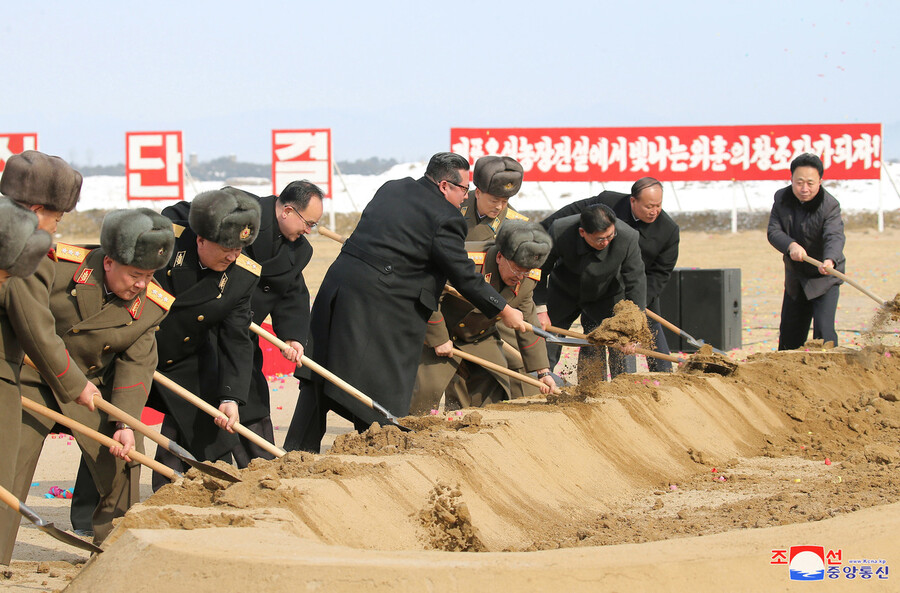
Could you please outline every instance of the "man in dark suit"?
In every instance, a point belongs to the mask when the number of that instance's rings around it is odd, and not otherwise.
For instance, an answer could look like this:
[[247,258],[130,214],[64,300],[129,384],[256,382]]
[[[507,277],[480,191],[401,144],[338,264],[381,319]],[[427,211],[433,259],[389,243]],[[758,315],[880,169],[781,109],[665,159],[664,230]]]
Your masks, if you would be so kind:
[[[487,317],[499,317],[508,326],[525,331],[522,313],[509,306],[500,294],[486,283],[465,251],[466,223],[457,209],[468,193],[467,176],[469,161],[454,153],[438,153],[431,158],[424,176],[417,180],[410,178],[386,182],[367,205],[353,234],[347,239],[335,263],[329,268],[313,305],[311,327],[314,360],[372,398],[396,417],[408,414],[415,375],[425,337],[427,319],[438,307],[438,299],[447,280]],[[298,403],[307,422],[298,441],[301,449],[318,452],[325,429],[325,416],[329,408],[352,420],[357,430],[364,430],[373,422],[384,422],[383,416],[324,380],[313,376],[312,389],[303,389]]]
[[[260,224],[260,207],[256,199],[245,192],[228,187],[198,194],[191,203],[183,202],[164,209],[162,214],[173,220],[176,239],[174,251],[168,264],[156,273],[156,281],[177,299],[157,335],[159,358],[157,370],[218,409],[227,417],[212,418],[158,383],[153,384],[150,405],[166,413],[161,432],[182,445],[200,460],[230,459],[237,440],[232,427],[239,418],[239,405],[246,403],[252,368],[253,346],[249,330],[251,319],[251,297],[259,279],[261,266],[241,252],[256,239]],[[182,462],[160,446],[155,457],[158,461],[179,471],[185,471]],[[163,476],[153,473],[154,491],[169,481]]]
[[[837,335],[834,325],[841,280],[827,273],[827,269],[845,270],[845,258],[843,252],[845,238],[839,202],[820,185],[825,167],[818,156],[807,153],[795,158],[791,164],[791,185],[776,192],[769,220],[767,236],[771,245],[784,254],[785,282],[779,338],[779,350],[800,348],[806,341],[811,321],[814,327],[813,337],[837,345]],[[802,260],[807,255],[825,264],[820,269]]]
[[[306,345],[309,330],[310,304],[309,292],[303,277],[303,270],[310,260],[314,250],[305,236],[314,230],[323,212],[323,192],[314,184],[306,180],[293,182],[286,186],[279,196],[258,197],[261,210],[260,231],[256,240],[244,252],[262,266],[261,278],[251,299],[253,321],[261,325],[270,314],[275,334],[290,346],[283,353],[286,359],[299,364]],[[241,409],[242,424],[274,444],[274,433],[270,415],[270,404],[268,384],[263,372],[263,353],[258,340],[254,340],[253,372],[246,405]],[[243,469],[254,458],[273,459],[272,454],[240,435],[240,443],[233,452],[237,465]],[[308,370],[298,368],[296,374],[301,380],[308,381]]]
[[[613,191],[603,191],[599,195],[569,204],[541,222],[547,229],[556,219],[580,213],[594,204],[602,203],[610,207],[619,219],[638,231],[640,235],[639,243],[645,270],[647,289],[647,308],[657,314],[661,312],[659,298],[665,287],[677,262],[680,238],[679,227],[662,208],[663,190],[661,183],[653,177],[644,177],[633,183],[630,195]],[[656,320],[648,319],[648,324],[655,343],[655,350],[666,354],[670,353],[661,325]],[[671,362],[649,357],[647,363],[650,371],[671,372]]]
[[[612,209],[602,203],[586,209],[580,214],[557,219],[548,228],[554,245],[542,269],[541,279],[534,293],[535,304],[546,306],[546,312],[539,312],[538,316],[543,327],[555,326],[568,329],[580,315],[585,334],[591,331],[606,318],[612,316],[614,304],[627,298],[644,310],[646,303],[646,280],[639,244],[639,233],[617,218]],[[627,370],[624,355],[634,353],[608,348],[609,362],[607,371],[613,377]],[[561,347],[548,344],[552,369],[558,361]],[[581,348],[580,359],[593,349]],[[579,375],[585,367],[584,360],[579,360]]]

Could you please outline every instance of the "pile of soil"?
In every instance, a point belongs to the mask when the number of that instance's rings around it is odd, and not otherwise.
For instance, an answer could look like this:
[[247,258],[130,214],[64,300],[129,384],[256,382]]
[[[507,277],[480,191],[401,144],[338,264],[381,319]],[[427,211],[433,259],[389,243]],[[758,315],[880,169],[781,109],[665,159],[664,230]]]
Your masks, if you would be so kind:
[[710,344],[704,344],[697,352],[693,354],[683,363],[678,367],[678,371],[684,373],[713,373],[726,376],[733,374],[739,365],[725,356],[715,352]]
[[412,430],[408,432],[401,431],[398,427],[390,425],[384,426],[374,423],[362,434],[355,431],[337,437],[329,452],[331,454],[365,456],[391,455],[418,450],[424,451],[438,451],[450,442],[448,433],[457,431],[476,432],[481,424],[483,415],[476,411],[464,413],[462,410],[445,414],[422,416],[412,416],[401,418],[398,423]]
[[427,506],[419,514],[420,520],[428,533],[429,543],[433,549],[454,552],[466,551],[473,552],[484,551],[484,546],[479,539],[472,522],[471,515],[466,504],[461,501],[462,493],[458,486],[454,488],[440,481],[434,488],[429,498]]
[[588,334],[588,340],[597,345],[613,346],[623,347],[633,343],[638,343],[652,349],[653,345],[652,335],[649,330],[646,314],[630,300],[622,300],[615,304],[613,311],[613,316],[605,319],[601,322],[600,326]]

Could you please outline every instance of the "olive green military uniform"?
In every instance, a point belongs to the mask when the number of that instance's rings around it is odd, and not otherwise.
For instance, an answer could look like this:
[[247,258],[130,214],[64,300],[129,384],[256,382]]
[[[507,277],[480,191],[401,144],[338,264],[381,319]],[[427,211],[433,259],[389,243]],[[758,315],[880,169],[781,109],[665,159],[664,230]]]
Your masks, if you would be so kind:
[[[36,275],[34,281],[25,280],[26,288],[36,301],[49,298],[50,309],[55,319],[56,334],[61,336],[67,350],[69,369],[78,368],[98,388],[105,399],[131,415],[139,417],[146,401],[157,361],[155,333],[175,298],[153,283],[131,301],[124,301],[112,293],[107,294],[104,281],[104,250],[58,244],[56,274],[49,291]],[[93,518],[95,542],[101,542],[111,532],[113,518],[122,516],[133,503],[138,501],[139,466],[116,458],[102,445],[76,433],[75,437],[101,496]],[[22,395],[62,413],[110,437],[115,433],[115,423],[103,412],[92,412],[74,402],[74,398],[56,390],[52,375],[46,383],[33,369],[26,367],[21,372]],[[45,437],[52,430],[53,422],[39,415],[23,410],[14,494],[23,500],[27,494]],[[76,398],[83,388],[83,382],[75,393]]]
[[[496,218],[485,217],[479,217],[477,210],[475,193],[473,189],[461,206],[460,211],[465,218],[468,230],[467,241],[488,241],[493,242],[503,222],[507,220],[529,220],[529,218],[516,211],[507,204]],[[510,386],[511,390],[510,398],[515,398],[536,395],[540,392],[536,387],[513,380]],[[500,323],[497,327],[501,339],[514,348],[518,350],[518,341],[513,330]],[[519,357],[505,354],[506,365],[511,369],[520,372],[525,370]],[[452,399],[457,399],[465,396],[464,391],[460,389],[460,383],[453,382],[450,387],[448,394]]]
[[[417,414],[426,413],[438,405],[441,395],[457,371],[465,378],[468,394],[466,405],[479,406],[497,402],[510,397],[510,379],[506,375],[485,369],[475,364],[436,355],[433,348],[451,339],[456,348],[503,366],[507,364],[498,330],[497,318],[488,318],[471,304],[452,295],[445,294],[441,302],[440,319],[433,317],[429,321],[421,362],[418,369],[410,413]],[[510,287],[502,281],[497,262],[498,247],[491,245],[486,251],[470,252],[470,256],[484,275],[486,281],[505,298],[510,306],[522,311],[525,319],[534,325],[538,323],[532,293],[539,278],[539,270],[535,270],[515,287]],[[531,332],[513,332],[527,371],[535,371],[549,366],[545,341]]]

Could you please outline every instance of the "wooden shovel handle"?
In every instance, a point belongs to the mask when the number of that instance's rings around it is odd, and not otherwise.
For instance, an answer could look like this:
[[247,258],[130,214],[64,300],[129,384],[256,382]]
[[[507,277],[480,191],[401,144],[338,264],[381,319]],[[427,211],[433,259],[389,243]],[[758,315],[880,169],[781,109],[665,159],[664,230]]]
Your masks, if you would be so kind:
[[[639,347],[635,347],[635,353],[648,357],[650,357],[677,363],[683,362],[682,358],[669,354],[665,354]],[[571,337],[583,339],[591,339],[585,334],[553,326],[549,326],[548,331]]]
[[[215,418],[226,417],[226,415],[202,399],[169,378],[156,371],[154,374],[154,381],[158,382],[209,415]],[[234,431],[277,457],[281,457],[285,455],[286,451],[274,445],[241,424],[237,421],[233,426]]]
[[20,506],[21,502],[10,492],[1,486],[0,487],[0,500],[16,512],[20,512]]
[[[546,384],[532,377],[512,370],[477,356],[465,352],[454,347],[452,350],[453,355],[508,376],[521,382],[529,384],[539,388],[545,387]],[[559,390],[555,388],[554,392]]]
[[656,321],[673,332],[683,337],[684,332],[679,328],[664,318],[647,308],[645,311],[646,316]]
[[[846,282],[855,288],[859,290],[883,307],[886,305],[885,301],[880,297],[856,282],[844,274],[837,270],[829,267],[825,269],[827,273],[836,277]],[[817,267],[823,267],[823,263],[807,255],[804,255],[803,260],[808,263]]]
[[343,244],[346,239],[341,235],[321,225],[317,225],[318,233],[324,236]]
[[[23,407],[43,416],[84,435],[98,442],[107,447],[122,447],[121,443],[62,414],[22,396],[21,399]],[[176,475],[174,470],[135,450],[131,450],[128,455],[131,459],[138,462],[163,475],[171,480],[175,479]]]

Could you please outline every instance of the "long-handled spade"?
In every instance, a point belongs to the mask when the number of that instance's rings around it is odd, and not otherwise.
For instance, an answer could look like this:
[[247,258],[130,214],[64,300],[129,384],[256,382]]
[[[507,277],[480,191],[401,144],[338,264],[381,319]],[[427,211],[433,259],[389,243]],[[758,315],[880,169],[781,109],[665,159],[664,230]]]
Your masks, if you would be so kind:
[[[699,349],[706,343],[701,339],[696,339],[682,329],[676,326],[667,320],[652,311],[649,308],[644,311],[648,317],[658,322],[684,339],[690,344],[698,349]],[[713,351],[718,354],[727,355],[725,352],[710,345]]]
[[[214,418],[225,417],[223,413],[213,406],[166,376],[157,371],[154,374],[154,381],[156,381],[201,410]],[[269,442],[246,427],[237,421],[233,426],[234,431],[277,457],[281,457],[285,455],[286,451]]]
[[104,551],[94,544],[79,538],[74,535],[55,527],[53,523],[48,522],[43,519],[24,503],[20,501],[10,492],[4,488],[0,486],[0,500],[14,510],[32,522],[39,530],[44,532],[62,542],[93,553],[101,553]]
[[[846,282],[879,304],[881,308],[895,313],[900,311],[896,300],[886,301],[877,295],[838,270],[830,268],[824,268],[828,274],[832,275]],[[817,260],[811,257],[805,255],[803,258],[804,261],[819,268],[823,268],[823,262]]]
[[[107,447],[122,447],[121,443],[60,413],[46,407],[23,396],[21,399],[23,408],[46,417],[56,422],[88,437]],[[127,454],[131,459],[172,480],[183,476],[180,473],[133,449]]]
[[[551,332],[578,339],[575,341],[566,342],[574,345],[598,345],[591,341],[586,334],[581,333],[552,326],[548,328]],[[676,356],[669,354],[665,354],[639,347],[635,347],[635,353],[676,363],[684,362],[684,360]]]
[[[304,355],[301,358],[301,364],[329,381],[368,407],[383,415],[389,423],[403,431],[411,431],[408,427],[403,426],[393,414],[371,398],[319,364]],[[251,323],[250,330],[282,350],[289,348],[287,344],[255,323]]]
[[[452,350],[453,355],[474,363],[486,368],[508,376],[519,381],[536,387],[539,389],[546,387],[544,383],[528,375],[517,372],[506,367],[492,362],[483,358],[471,354],[454,347]],[[554,389],[555,393],[559,389]]]
[[[93,402],[96,407],[105,412],[111,417],[128,425],[133,429],[153,441],[173,454],[189,466],[216,478],[232,482],[240,482],[240,479],[210,464],[198,461],[191,453],[178,444],[106,400],[95,396]],[[36,369],[32,361],[26,355],[25,363]]]

